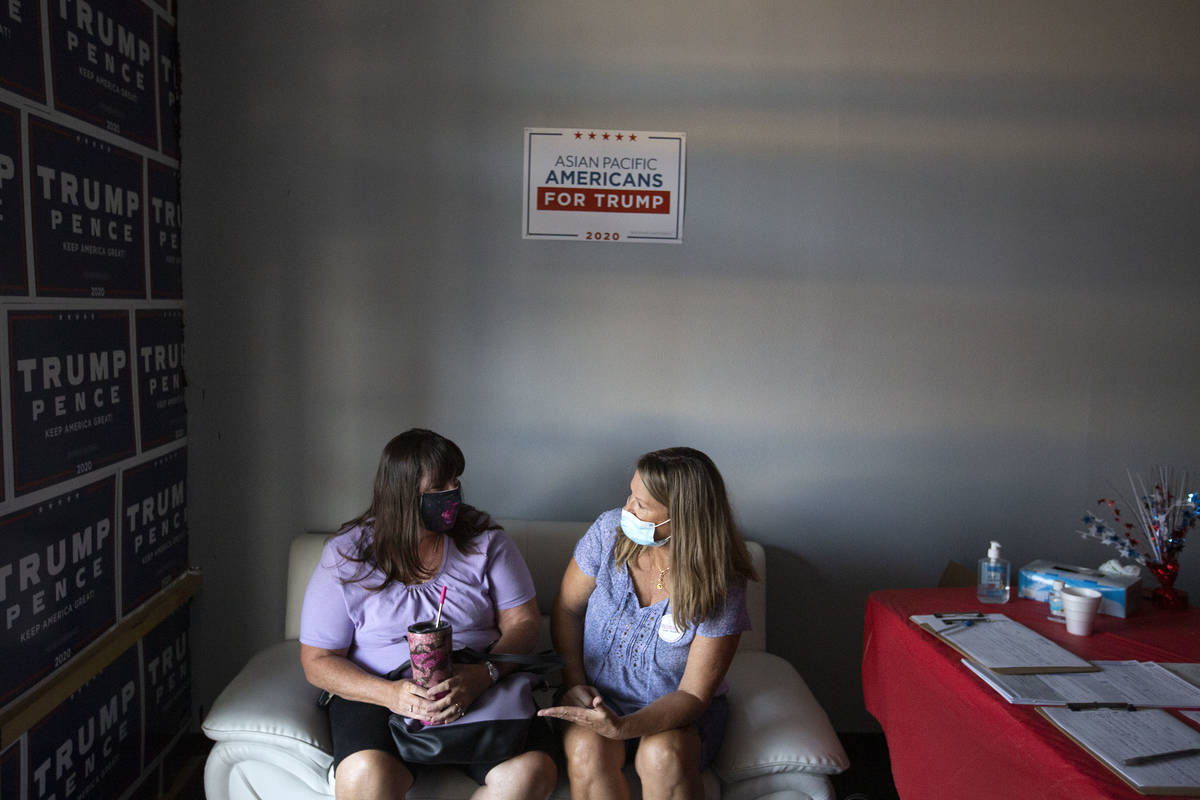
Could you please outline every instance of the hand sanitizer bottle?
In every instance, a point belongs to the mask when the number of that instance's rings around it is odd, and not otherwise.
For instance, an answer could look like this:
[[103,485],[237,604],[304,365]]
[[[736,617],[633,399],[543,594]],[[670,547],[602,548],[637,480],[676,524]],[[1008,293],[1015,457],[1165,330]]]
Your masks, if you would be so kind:
[[1056,580],[1052,582],[1052,588],[1049,597],[1049,605],[1050,619],[1057,621],[1065,621],[1065,616],[1063,606],[1062,591],[1066,584],[1060,580]]
[[1010,566],[1008,561],[1000,557],[1001,545],[995,541],[991,541],[987,556],[978,561],[978,574],[977,597],[980,602],[991,603],[1006,603],[1010,598]]

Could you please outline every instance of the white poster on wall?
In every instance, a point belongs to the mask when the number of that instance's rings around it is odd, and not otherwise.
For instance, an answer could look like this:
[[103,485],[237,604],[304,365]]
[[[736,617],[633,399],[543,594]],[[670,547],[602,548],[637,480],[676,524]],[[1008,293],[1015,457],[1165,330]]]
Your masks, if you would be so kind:
[[686,155],[686,134],[677,132],[657,132],[571,128],[525,128],[523,238],[613,242],[678,243],[682,242]]

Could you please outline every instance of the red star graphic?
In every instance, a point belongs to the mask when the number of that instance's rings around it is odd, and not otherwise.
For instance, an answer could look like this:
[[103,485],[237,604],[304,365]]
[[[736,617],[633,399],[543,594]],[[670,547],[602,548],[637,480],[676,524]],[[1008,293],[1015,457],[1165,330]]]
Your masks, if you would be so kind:
[[594,140],[596,136],[595,132],[590,132],[589,134],[589,138],[590,140]]
[[630,134],[629,136],[629,140],[631,141],[635,141],[637,137],[636,136],[635,134]]
[[618,133],[616,137],[616,138],[618,141],[622,141],[624,137],[623,136],[622,134]]
[[610,134],[606,132],[607,133],[604,133],[602,137],[604,140],[608,140],[610,138]]
[[575,138],[577,139],[581,139],[582,137],[582,133],[578,131],[576,132],[575,133]]

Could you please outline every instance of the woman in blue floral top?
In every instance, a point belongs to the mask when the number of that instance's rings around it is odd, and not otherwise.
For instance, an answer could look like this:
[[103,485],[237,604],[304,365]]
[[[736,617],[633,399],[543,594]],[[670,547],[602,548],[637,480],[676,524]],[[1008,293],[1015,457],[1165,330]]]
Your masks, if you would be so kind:
[[554,645],[565,658],[563,704],[538,713],[568,721],[564,740],[572,798],[627,798],[630,790],[620,770],[632,756],[646,799],[702,796],[699,774],[715,755],[723,738],[727,709],[724,678],[742,632],[750,628],[745,601],[746,579],[756,579],[745,545],[733,519],[723,480],[712,460],[699,450],[679,447],[651,452],[639,458],[625,506],[602,514],[576,546],[551,617]]

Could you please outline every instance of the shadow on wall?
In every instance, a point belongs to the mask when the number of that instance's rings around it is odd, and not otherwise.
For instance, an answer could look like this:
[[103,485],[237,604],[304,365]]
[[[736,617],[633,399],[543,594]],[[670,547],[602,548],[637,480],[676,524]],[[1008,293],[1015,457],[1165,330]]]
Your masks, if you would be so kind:
[[807,679],[819,671],[818,664],[825,663],[831,641],[828,634],[846,628],[849,609],[839,606],[837,615],[828,613],[830,599],[836,596],[844,583],[834,574],[795,552],[770,544],[764,546],[768,574],[767,597],[768,616],[767,649],[789,658]]
[[[405,426],[426,425],[455,439],[468,454],[467,497],[498,517],[589,520],[622,501],[638,453],[684,443],[709,452],[726,478],[745,534],[768,547],[771,649],[796,664],[841,728],[870,722],[856,704],[863,604],[871,589],[933,584],[948,557],[971,563],[989,538],[1002,538],[1015,566],[1035,556],[1083,553],[1070,528],[1093,492],[1092,473],[1125,459],[1195,450],[1184,397],[1194,396],[1197,337],[1187,335],[1187,296],[1161,297],[1148,287],[1188,284],[1197,248],[1195,27],[1196,3],[1079,15],[1072,4],[738,4],[704,1],[678,26],[670,4],[638,5],[639,26],[608,8],[532,2],[516,9],[453,3],[336,15],[314,2],[287,16],[246,3],[199,4],[182,32],[190,85],[189,130],[189,374],[210,398],[194,404],[191,460],[194,548],[209,571],[194,636],[213,663],[197,665],[197,695],[204,703],[255,647],[277,635],[286,540],[298,530],[334,526],[363,508],[381,444]],[[690,135],[686,243],[676,248],[590,247],[519,240],[520,127],[606,121]],[[251,601],[259,617],[228,630],[236,599]],[[1109,378],[1112,363],[1164,380]],[[470,324],[443,325],[448,296]],[[1154,317],[1166,330],[1124,323]]]

